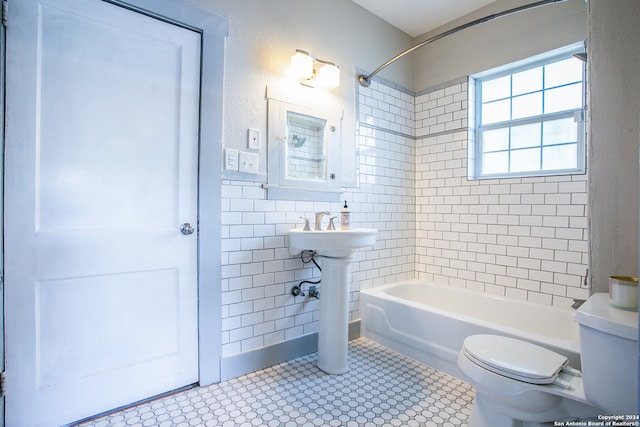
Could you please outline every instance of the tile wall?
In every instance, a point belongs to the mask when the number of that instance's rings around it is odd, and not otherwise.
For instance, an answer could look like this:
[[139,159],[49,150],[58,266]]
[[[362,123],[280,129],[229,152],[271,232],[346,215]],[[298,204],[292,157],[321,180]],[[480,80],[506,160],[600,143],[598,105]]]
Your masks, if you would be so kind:
[[[466,180],[468,79],[460,79],[416,94],[389,82],[374,81],[369,88],[358,88],[359,187],[344,192],[352,214],[352,226],[378,228],[379,238],[375,246],[356,253],[353,261],[350,312],[351,321],[359,318],[359,290],[387,283],[416,277],[544,303],[566,305],[570,298],[585,298],[588,291],[581,286],[587,263],[586,175],[473,181]],[[225,180],[223,184],[222,219],[222,301],[223,357],[247,352],[317,331],[318,301],[290,295],[290,288],[304,279],[319,280],[320,272],[310,263],[303,263],[299,257],[289,257],[286,245],[286,230],[302,226],[301,215],[313,219],[314,212],[327,210],[337,215],[342,207],[340,203],[266,200],[266,192],[258,182]]]
[[569,306],[574,298],[588,298],[588,289],[584,285],[588,260],[587,181],[585,174],[529,178],[467,180],[468,143],[474,132],[468,131],[469,103],[468,90],[474,82],[465,78],[419,93],[415,99],[416,129],[416,181],[417,271],[420,278],[546,304]]
[[[222,309],[223,357],[247,352],[317,331],[319,301],[290,295],[290,288],[303,280],[318,280],[321,273],[310,263],[303,263],[299,257],[291,257],[288,253],[285,234],[288,229],[303,226],[301,216],[308,217],[313,225],[314,213],[327,210],[338,216],[343,203],[284,201],[267,200],[261,183],[223,180],[222,195]],[[345,192],[343,197],[348,201],[353,227],[370,227],[380,230],[376,246],[358,252],[353,256],[350,313],[350,320],[359,319],[359,289],[411,278],[415,275],[415,215],[413,179],[415,164],[413,135],[405,135],[386,131],[388,126],[398,127],[402,116],[403,128],[413,130],[413,97],[399,92],[391,95],[383,88],[376,92],[381,101],[376,103],[375,114],[380,114],[387,126],[361,126],[359,138],[359,188]]]

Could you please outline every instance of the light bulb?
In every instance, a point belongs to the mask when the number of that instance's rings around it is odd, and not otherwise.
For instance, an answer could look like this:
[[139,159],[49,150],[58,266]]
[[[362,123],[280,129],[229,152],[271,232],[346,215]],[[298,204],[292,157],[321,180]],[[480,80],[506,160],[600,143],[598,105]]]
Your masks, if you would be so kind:
[[317,78],[317,85],[327,88],[334,88],[340,86],[340,70],[338,66],[334,64],[330,63],[326,63],[319,68]]
[[310,79],[313,75],[313,58],[307,52],[300,50],[296,50],[296,52],[291,58],[291,67],[294,74],[300,79]]

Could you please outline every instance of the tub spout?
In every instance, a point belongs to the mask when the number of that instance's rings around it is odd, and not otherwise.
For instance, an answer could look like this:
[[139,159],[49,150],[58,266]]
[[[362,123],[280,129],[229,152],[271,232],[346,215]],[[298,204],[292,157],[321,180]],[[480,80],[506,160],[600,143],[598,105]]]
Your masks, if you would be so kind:
[[574,302],[573,303],[571,307],[576,310],[586,301],[583,299],[573,299]]

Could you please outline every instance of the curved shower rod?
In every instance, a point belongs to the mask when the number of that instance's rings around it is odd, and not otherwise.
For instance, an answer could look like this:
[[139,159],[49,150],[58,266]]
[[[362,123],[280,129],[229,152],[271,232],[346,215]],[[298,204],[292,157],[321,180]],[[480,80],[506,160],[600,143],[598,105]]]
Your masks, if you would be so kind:
[[359,75],[358,80],[363,87],[370,87],[372,77],[397,60],[419,48],[460,31],[492,20],[498,18],[552,3],[559,3],[567,0],[543,0],[537,2],[510,9],[505,11],[486,16],[459,26],[430,38],[406,50],[395,56],[380,66],[368,75]]

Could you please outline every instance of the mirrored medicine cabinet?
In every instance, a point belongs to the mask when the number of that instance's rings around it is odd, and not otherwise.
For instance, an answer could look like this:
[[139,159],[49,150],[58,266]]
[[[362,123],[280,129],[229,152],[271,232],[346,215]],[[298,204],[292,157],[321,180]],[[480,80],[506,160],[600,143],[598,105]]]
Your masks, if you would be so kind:
[[267,181],[268,199],[331,201],[339,201],[341,192],[339,171],[340,165],[341,111],[333,111],[329,108],[313,108],[294,104],[275,99],[268,99],[268,156]]

